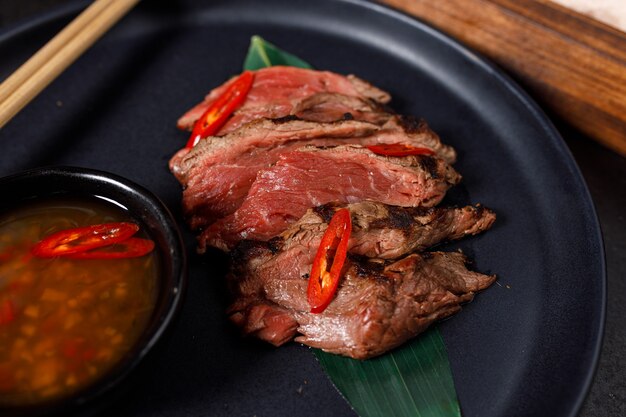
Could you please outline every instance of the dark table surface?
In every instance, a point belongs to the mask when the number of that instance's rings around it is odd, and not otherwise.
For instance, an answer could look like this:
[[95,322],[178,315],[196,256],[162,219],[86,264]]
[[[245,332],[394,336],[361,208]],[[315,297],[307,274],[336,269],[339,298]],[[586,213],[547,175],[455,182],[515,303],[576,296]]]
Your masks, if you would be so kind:
[[[603,348],[598,368],[590,391],[579,416],[584,417],[600,416],[619,417],[626,415],[626,327],[624,323],[626,312],[626,159],[608,150],[553,116],[553,121],[559,130],[580,168],[588,186],[600,220],[604,239],[608,274],[608,301]],[[0,4],[0,31],[8,27],[70,2],[69,0],[3,0]]]

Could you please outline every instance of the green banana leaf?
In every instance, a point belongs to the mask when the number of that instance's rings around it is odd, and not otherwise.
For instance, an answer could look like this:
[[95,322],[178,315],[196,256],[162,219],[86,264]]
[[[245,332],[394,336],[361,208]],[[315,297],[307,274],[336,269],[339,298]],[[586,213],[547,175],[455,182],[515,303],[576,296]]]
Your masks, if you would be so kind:
[[[327,353],[317,349],[313,349],[318,360],[333,383],[361,417],[460,417],[461,413],[444,342],[437,328],[433,327],[403,346],[377,358],[361,361]],[[275,65],[285,65],[312,69],[312,66],[299,58],[280,49],[258,36],[253,36],[244,64],[244,70],[254,70]]]
[[274,45],[255,35],[251,39],[250,46],[244,62],[244,70],[255,70],[266,67],[280,65],[312,69],[311,65],[297,57],[278,48]]
[[401,347],[376,358],[363,361],[326,353],[320,350],[314,350],[316,356],[335,385],[361,417],[413,416],[420,417],[461,416],[460,410],[444,343],[437,328],[433,327],[410,342]]

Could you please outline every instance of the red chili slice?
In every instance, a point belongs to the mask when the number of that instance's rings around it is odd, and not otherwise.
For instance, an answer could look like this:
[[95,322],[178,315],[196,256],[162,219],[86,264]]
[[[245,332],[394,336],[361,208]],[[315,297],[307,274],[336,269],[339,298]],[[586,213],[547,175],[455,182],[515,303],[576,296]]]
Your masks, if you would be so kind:
[[149,253],[153,250],[155,245],[153,241],[148,239],[136,238],[132,237],[125,240],[106,247],[103,247],[92,250],[69,254],[65,257],[75,259],[116,259],[140,257]]
[[347,255],[348,242],[350,237],[352,226],[350,212],[348,209],[340,209],[334,215],[331,220],[318,248],[314,261],[309,279],[307,292],[308,300],[312,313],[319,313],[323,312],[332,300],[337,290],[340,277],[341,270]]
[[373,145],[367,146],[368,149],[377,154],[387,156],[394,156],[399,157],[413,155],[433,155],[436,153],[434,151],[428,148],[419,147],[415,147],[410,145],[400,144],[380,144],[378,145]]
[[123,222],[117,223],[108,223],[68,229],[57,232],[43,239],[32,248],[32,254],[39,257],[47,258],[78,253],[109,245],[127,240],[139,230],[139,226],[133,223]]
[[225,92],[216,99],[207,109],[199,119],[195,122],[193,130],[185,148],[192,148],[202,139],[214,134],[223,126],[231,114],[241,106],[245,100],[254,80],[254,73],[249,71],[245,71],[227,88]]

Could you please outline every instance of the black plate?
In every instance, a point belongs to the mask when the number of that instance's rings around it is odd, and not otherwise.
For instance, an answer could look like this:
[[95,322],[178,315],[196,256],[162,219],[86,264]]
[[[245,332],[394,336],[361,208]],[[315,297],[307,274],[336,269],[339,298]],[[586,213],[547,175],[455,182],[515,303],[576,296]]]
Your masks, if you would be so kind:
[[[100,41],[0,132],[0,175],[47,164],[80,165],[114,172],[150,188],[179,216],[180,187],[167,170],[167,160],[188,138],[174,127],[177,117],[215,85],[239,71],[251,35],[258,34],[311,62],[314,66],[343,73],[355,73],[392,93],[396,110],[425,117],[442,138],[459,150],[458,170],[464,175],[463,184],[451,192],[448,202],[481,202],[498,212],[498,223],[486,234],[457,244],[473,258],[478,271],[497,273],[500,280],[456,316],[440,325],[445,339],[464,416],[575,416],[587,391],[598,357],[605,311],[605,271],[601,237],[592,202],[570,153],[544,114],[518,87],[482,59],[425,25],[376,4],[354,1],[182,1],[145,3]],[[278,349],[240,339],[224,318],[223,264],[212,257],[201,258],[193,254],[193,237],[187,232],[190,263],[190,289],[178,327],[149,370],[124,401],[115,402],[115,415],[208,415],[337,416],[354,414],[320,370],[311,352],[296,344]],[[8,32],[0,38],[0,76],[5,76],[64,24],[78,8],[71,8]]]

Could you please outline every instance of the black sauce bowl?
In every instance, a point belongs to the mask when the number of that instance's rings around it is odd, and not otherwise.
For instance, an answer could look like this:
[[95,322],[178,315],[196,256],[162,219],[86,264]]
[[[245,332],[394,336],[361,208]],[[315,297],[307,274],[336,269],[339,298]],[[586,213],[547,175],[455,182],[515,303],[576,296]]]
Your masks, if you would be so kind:
[[0,195],[4,196],[0,205],[2,213],[19,204],[48,198],[79,197],[91,198],[98,197],[124,207],[132,218],[137,221],[155,243],[155,247],[159,254],[160,281],[158,294],[154,311],[142,335],[128,354],[111,370],[91,385],[67,398],[35,405],[0,408],[0,416],[22,416],[88,414],[108,405],[117,394],[128,389],[128,380],[157,344],[171,326],[182,304],[187,281],[185,252],[183,242],[176,222],[167,208],[153,193],[141,186],[114,174],[90,169],[74,167],[45,167],[0,178]]

